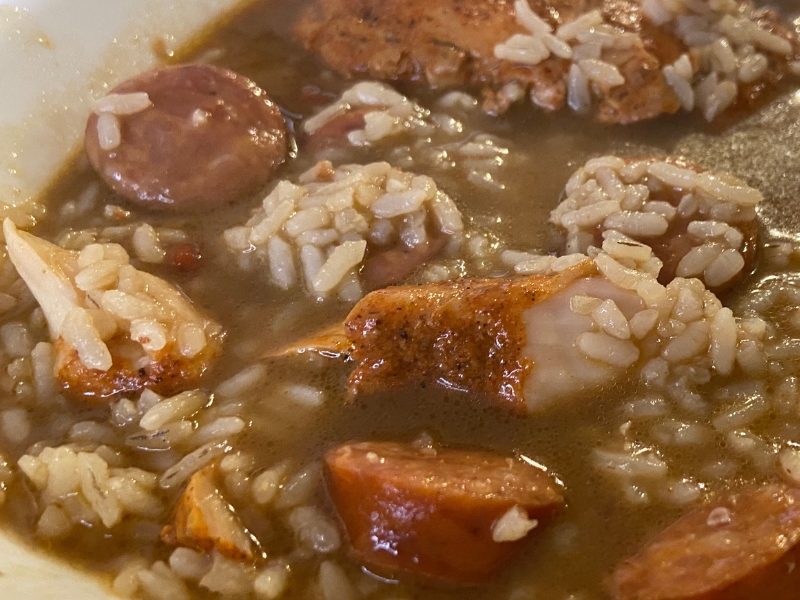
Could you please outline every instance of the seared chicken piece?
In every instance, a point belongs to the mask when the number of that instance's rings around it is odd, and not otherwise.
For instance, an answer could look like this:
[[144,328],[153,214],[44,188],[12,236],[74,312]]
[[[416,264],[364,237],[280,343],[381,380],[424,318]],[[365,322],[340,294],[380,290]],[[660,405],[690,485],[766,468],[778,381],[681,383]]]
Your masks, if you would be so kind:
[[736,341],[745,335],[731,313],[697,280],[675,279],[664,287],[656,279],[661,263],[645,245],[607,239],[603,251],[593,259],[580,255],[539,258],[560,272],[508,279],[459,280],[420,286],[401,286],[372,292],[356,305],[346,320],[347,334],[354,347],[350,355],[358,363],[348,379],[352,395],[432,384],[478,393],[493,403],[519,413],[533,412],[578,394],[587,394],[631,374],[634,365],[650,372],[665,372],[683,365],[699,366],[727,376],[736,368]]
[[214,479],[216,466],[212,465],[200,470],[192,476],[175,509],[173,523],[162,530],[162,539],[168,544],[185,546],[206,552],[214,550],[227,557],[236,560],[253,560],[258,548],[254,539],[244,526],[217,487]]
[[[325,62],[338,71],[349,76],[424,83],[433,88],[460,86],[478,87],[483,90],[485,108],[491,112],[503,112],[510,104],[507,85],[520,86],[523,94],[528,92],[535,104],[547,110],[561,109],[567,101],[567,84],[570,62],[555,55],[535,65],[526,64],[495,58],[495,47],[517,34],[528,33],[515,19],[514,3],[509,0],[448,0],[434,4],[419,1],[379,0],[318,0],[306,12],[296,28],[297,35],[309,50],[319,53]],[[608,96],[597,117],[601,120],[619,122],[635,121],[678,110],[679,104],[658,70],[658,59],[642,47],[630,51],[624,61],[632,82]],[[534,3],[534,11],[554,27],[580,16],[585,6],[584,2],[555,1]]]
[[228,248],[237,253],[251,254],[267,263],[273,282],[284,290],[301,284],[318,299],[337,295],[349,303],[362,296],[364,287],[371,289],[394,283],[410,274],[442,250],[450,236],[462,232],[464,227],[460,211],[453,200],[439,188],[432,178],[395,168],[386,162],[342,165],[336,168],[327,160],[318,163],[298,178],[296,184],[284,179],[279,182],[248,221],[225,231],[224,238]]
[[175,287],[154,276],[131,267],[126,251],[118,244],[91,244],[79,252],[66,250],[25,232],[19,231],[8,218],[3,227],[9,257],[44,312],[56,350],[56,376],[71,395],[91,400],[103,400],[120,393],[149,388],[161,394],[169,395],[191,387],[206,370],[219,351],[222,339],[221,327],[203,316]]
[[633,292],[618,291],[598,277],[593,262],[588,260],[554,277],[542,276],[508,279],[459,280],[416,287],[399,286],[373,292],[356,305],[346,321],[348,336],[353,343],[352,355],[359,363],[348,379],[352,390],[356,394],[403,387],[411,383],[438,383],[454,389],[476,391],[519,413],[545,405],[574,389],[603,383],[625,372],[638,358],[638,349],[627,341],[627,363],[618,367],[585,359],[573,343],[577,336],[591,329],[591,317],[574,315],[570,309],[571,296],[589,294],[613,298],[626,309],[628,319],[644,306]]
[[[446,0],[434,3],[417,0],[317,0],[303,14],[294,31],[302,43],[335,70],[347,76],[426,84],[432,88],[465,87],[481,90],[487,112],[503,113],[510,105],[528,95],[534,104],[550,112],[569,104],[574,110],[585,111],[595,104],[594,115],[600,122],[631,123],[698,106],[710,121],[730,108],[751,108],[790,71],[799,71],[797,38],[774,12],[753,11],[732,1],[694,15],[704,2],[690,9],[673,2],[669,8],[657,0],[642,4],[633,0],[617,0],[569,2],[565,0]],[[698,17],[687,26],[681,17]]]

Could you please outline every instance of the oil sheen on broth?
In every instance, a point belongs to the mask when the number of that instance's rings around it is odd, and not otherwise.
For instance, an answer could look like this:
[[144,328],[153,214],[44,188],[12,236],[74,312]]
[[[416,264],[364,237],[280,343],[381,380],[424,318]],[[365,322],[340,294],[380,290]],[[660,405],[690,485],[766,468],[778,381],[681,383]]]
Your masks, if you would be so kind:
[[[531,417],[514,416],[476,401],[471,395],[428,386],[343,402],[348,367],[316,356],[266,361],[267,382],[243,410],[249,426],[234,448],[255,457],[253,474],[285,461],[290,472],[319,459],[327,448],[350,439],[411,441],[426,433],[445,446],[475,447],[526,456],[547,466],[566,485],[568,505],[496,582],[477,588],[451,589],[404,578],[393,584],[367,575],[340,549],[333,554],[366,598],[602,599],[602,583],[618,561],[688,510],[682,494],[720,493],[743,484],[780,481],[774,450],[800,440],[800,413],[794,379],[800,354],[787,351],[766,374],[762,389],[738,388],[734,379],[722,390],[707,386],[701,390],[709,410],[691,416],[692,439],[679,437],[691,415],[675,407],[652,419],[630,418],[628,403],[649,397],[637,381],[624,382]],[[600,126],[570,114],[547,115],[519,107],[500,119],[473,112],[462,120],[469,131],[490,133],[508,142],[509,154],[495,186],[481,186],[468,180],[461,170],[440,171],[419,161],[409,169],[429,175],[456,201],[468,221],[494,245],[542,251],[554,251],[561,240],[546,222],[570,173],[592,156],[611,154],[623,156],[681,155],[708,168],[730,171],[763,192],[761,258],[758,270],[722,300],[738,314],[764,314],[789,349],[800,334],[795,304],[775,290],[797,290],[799,210],[800,97],[787,93],[752,117],[722,131],[713,131],[698,118],[679,115],[628,127]],[[224,327],[228,337],[222,358],[202,385],[208,390],[265,354],[346,316],[351,306],[334,300],[317,304],[301,291],[278,291],[264,276],[235,269],[219,238],[223,230],[246,220],[263,193],[246,202],[196,216],[149,214],[133,209],[129,221],[182,230],[203,249],[199,267],[188,271],[158,264],[147,269],[178,285]],[[279,104],[290,124],[328,104],[350,85],[297,47],[286,29],[303,3],[262,1],[209,38],[196,56],[251,77]],[[166,560],[171,550],[158,541],[158,532],[168,515],[158,519],[130,519],[110,532],[94,526],[51,544],[50,551],[81,567],[115,575],[125,557],[135,553],[151,561]],[[103,206],[126,204],[103,186],[96,202],[84,211],[63,209],[99,181],[82,160],[43,200],[48,211],[35,233],[54,241],[65,231],[107,226]],[[659,451],[669,465],[670,483],[624,487],[617,478],[598,469],[591,458],[596,449],[623,445],[626,439]],[[767,408],[747,427],[765,444],[763,461],[730,446],[711,420],[739,396],[768,397]],[[234,497],[230,501],[271,557],[292,553],[292,533],[277,515]],[[73,424],[107,417],[105,407],[65,402],[57,408],[58,419],[30,411],[35,440],[60,440]],[[2,509],[3,524],[37,546],[34,497],[16,480]],[[314,412],[286,410],[286,401],[274,393],[283,383],[312,385],[325,391],[325,403]],[[319,560],[311,556],[293,561],[286,598],[306,598]],[[392,159],[392,143],[364,149],[350,147],[331,150],[334,164]],[[320,155],[301,151],[278,172],[279,178],[292,178],[312,165]],[[138,467],[160,469],[160,453],[128,450]],[[439,94],[401,87],[401,91],[424,106],[433,105]],[[29,442],[1,446],[11,465],[28,452]],[[489,256],[474,274],[506,274],[508,269]],[[334,511],[322,488],[317,490],[314,503],[331,516]],[[179,490],[166,490],[164,506],[173,506]],[[216,596],[201,589],[193,593],[200,598]]]

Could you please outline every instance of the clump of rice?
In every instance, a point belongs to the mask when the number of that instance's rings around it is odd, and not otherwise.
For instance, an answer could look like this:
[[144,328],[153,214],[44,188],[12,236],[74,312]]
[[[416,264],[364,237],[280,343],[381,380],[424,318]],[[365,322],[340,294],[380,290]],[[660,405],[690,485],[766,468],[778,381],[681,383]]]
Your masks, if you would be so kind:
[[693,246],[677,266],[676,274],[681,277],[698,277],[712,287],[721,286],[740,274],[745,262],[741,253],[744,242],[743,227],[752,223],[756,217],[755,207],[763,198],[761,193],[726,173],[701,172],[657,159],[625,160],[612,155],[590,160],[573,174],[566,186],[565,198],[551,213],[550,221],[567,232],[567,252],[596,253],[596,248],[606,242],[627,246],[633,252],[633,243],[661,239],[675,223],[686,223],[687,237]]
[[335,168],[325,160],[302,175],[297,184],[286,181],[280,181],[247,223],[227,230],[224,234],[225,243],[232,251],[245,254],[254,253],[268,264],[272,281],[284,290],[301,285],[317,298],[337,297],[347,301],[356,301],[364,294],[358,271],[363,264],[369,245],[375,252],[399,246],[411,249],[428,242],[432,235],[454,235],[463,231],[462,217],[454,202],[440,190],[432,178],[402,171],[383,162],[360,165],[345,165]]
[[303,128],[306,133],[313,134],[336,118],[355,110],[362,112],[365,123],[363,128],[352,130],[346,135],[351,144],[359,146],[371,144],[384,138],[412,128],[430,128],[430,124],[425,122],[430,113],[390,87],[378,82],[360,82],[344,92],[338,100],[304,122]]
[[689,49],[672,64],[663,66],[664,76],[680,100],[684,110],[691,111],[697,106],[709,122],[735,103],[741,85],[750,85],[766,79],[768,71],[782,70],[784,64],[791,64],[798,51],[789,40],[764,28],[756,9],[748,4],[735,2],[675,2],[664,0],[648,0],[642,4],[645,14],[650,20],[680,38]]
[[164,508],[155,491],[157,484],[157,475],[137,468],[115,468],[110,466],[98,452],[77,452],[69,446],[45,447],[38,455],[26,454],[18,460],[18,467],[30,482],[40,499],[41,512],[38,527],[41,536],[54,538],[66,536],[76,524],[83,523],[101,524],[106,528],[111,528],[119,524],[126,514],[149,518],[159,517]]
[[[593,95],[600,95],[610,89],[623,85],[625,80],[618,67],[625,59],[624,50],[643,47],[643,42],[639,36],[607,23],[598,9],[581,14],[573,20],[562,24],[556,30],[549,20],[536,14],[526,0],[515,0],[514,7],[517,22],[528,30],[529,34],[514,34],[507,40],[495,46],[493,54],[496,58],[526,65],[537,65],[551,58],[567,60],[571,62],[567,79],[568,106],[577,112],[584,112],[590,108]],[[522,97],[520,93],[508,99],[508,104]],[[535,104],[538,100],[531,91],[531,97]]]
[[[488,134],[469,131],[466,125],[457,115],[474,111],[478,101],[464,92],[448,92],[436,103],[440,111],[433,112],[413,102],[387,85],[377,82],[361,82],[346,90],[338,100],[304,122],[304,131],[312,136],[324,132],[325,127],[339,118],[362,118],[365,125],[351,130],[346,134],[346,142],[353,146],[368,147],[390,140],[394,142],[388,156],[394,166],[407,169],[423,166],[441,171],[461,170],[468,180],[478,186],[495,191],[504,189],[505,185],[499,181],[499,174],[510,160],[508,142]],[[508,87],[503,90],[509,103],[517,99],[520,90],[515,91]]]
[[627,367],[636,363],[641,365],[640,378],[650,386],[666,390],[684,376],[685,369],[711,372],[727,377],[737,370],[749,374],[763,369],[765,332],[761,319],[737,319],[700,280],[677,277],[664,287],[656,278],[662,264],[646,245],[630,240],[605,239],[602,249],[594,249],[591,257],[581,254],[573,254],[558,258],[506,251],[501,256],[521,274],[554,275],[576,264],[591,260],[601,275],[617,287],[634,292],[640,297],[644,308],[627,319],[613,300],[599,297],[575,296],[571,301],[571,309],[576,315],[592,317],[593,330],[582,334],[576,341],[577,346],[587,358],[619,367]]
[[242,409],[240,404],[212,405],[210,395],[198,390],[190,390],[165,398],[149,390],[144,390],[137,402],[125,397],[111,404],[110,422],[115,426],[125,430],[116,435],[124,435],[125,446],[146,451],[177,449],[194,449],[195,451],[170,467],[170,474],[167,478],[172,486],[186,479],[197,470],[228,451],[227,442],[236,438],[247,426],[247,422],[235,413]]
[[7,219],[4,229],[8,250],[14,264],[42,307],[53,339],[62,338],[68,346],[75,349],[81,362],[88,368],[106,371],[112,366],[111,353],[106,343],[117,336],[129,339],[141,348],[139,367],[145,367],[168,353],[182,359],[192,359],[202,352],[221,332],[220,326],[206,318],[173,286],[160,278],[134,268],[125,249],[116,243],[90,244],[79,252],[63,249],[24,232],[19,232]]
[[[103,227],[87,228],[76,230],[68,229],[56,238],[56,245],[66,249],[79,251],[89,245],[94,244],[114,243],[123,246],[130,255],[144,263],[155,264],[162,264],[166,257],[166,245],[190,241],[189,237],[184,230],[166,227],[155,227],[145,222],[129,222],[122,224],[116,224]],[[112,221],[127,220],[130,214],[125,214],[121,218],[111,207],[106,218]],[[106,210],[113,205],[106,205]]]
[[[677,36],[689,49],[673,63],[662,66],[662,71],[666,81],[676,94],[684,110],[689,111],[699,108],[709,122],[736,102],[741,84],[749,85],[765,79],[769,70],[786,70],[793,74],[800,73],[797,49],[789,40],[763,28],[756,9],[742,2],[677,2],[670,0],[645,0],[642,5],[643,13],[651,22]],[[550,16],[538,16],[525,0],[516,0],[514,5],[517,22],[528,30],[529,34],[515,34],[493,49],[496,58],[527,65],[536,65],[553,57],[571,61],[567,78],[568,106],[579,113],[590,109],[592,96],[626,83],[617,66],[626,59],[625,49],[643,47],[642,38],[607,22],[599,9],[586,12],[554,29]]]

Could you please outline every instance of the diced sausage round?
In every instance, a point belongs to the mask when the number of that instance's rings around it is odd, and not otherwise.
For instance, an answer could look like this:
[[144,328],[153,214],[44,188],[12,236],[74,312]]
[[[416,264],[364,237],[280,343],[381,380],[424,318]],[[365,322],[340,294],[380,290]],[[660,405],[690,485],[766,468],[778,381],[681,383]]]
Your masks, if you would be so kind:
[[496,522],[511,509],[517,507],[531,519],[539,519],[547,516],[563,503],[561,492],[545,472],[517,459],[480,451],[417,449],[408,445],[384,442],[347,443],[328,452],[326,458],[329,491],[348,533],[356,559],[370,568],[392,575],[404,572],[462,584],[476,584],[488,580],[520,549],[525,533],[516,541],[494,541],[493,528]]
[[609,590],[614,600],[786,600],[800,595],[800,511],[800,489],[789,489],[780,485],[770,485],[736,494],[725,500],[697,509],[683,517],[652,540],[636,555],[619,564],[610,581]]
[[[256,191],[268,181],[287,155],[287,137],[285,124],[278,108],[262,90],[246,77],[215,66],[194,64],[168,67],[148,72],[123,82],[113,90],[113,94],[146,93],[152,105],[132,113],[111,115],[113,109],[104,113],[98,110],[89,117],[85,133],[85,150],[93,167],[115,192],[145,207],[183,210],[204,209],[224,204]],[[98,125],[101,117],[118,123],[119,143],[103,143]]]

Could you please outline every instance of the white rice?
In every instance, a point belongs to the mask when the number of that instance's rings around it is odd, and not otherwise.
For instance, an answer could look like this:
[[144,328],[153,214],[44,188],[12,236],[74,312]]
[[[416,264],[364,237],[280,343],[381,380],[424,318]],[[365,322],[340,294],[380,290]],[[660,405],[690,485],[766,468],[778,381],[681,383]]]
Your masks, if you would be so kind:
[[[601,243],[619,244],[621,239],[632,252],[631,243],[637,240],[645,243],[666,233],[671,221],[679,214],[693,218],[687,227],[688,238],[694,245],[678,263],[675,273],[681,277],[698,276],[711,287],[722,286],[741,273],[745,262],[739,250],[743,242],[742,224],[756,219],[752,209],[763,197],[758,191],[728,175],[706,172],[698,173],[691,169],[655,159],[626,163],[615,156],[590,160],[571,177],[566,187],[565,199],[551,213],[551,222],[566,230],[568,252],[585,253]],[[674,193],[683,198],[677,206],[659,199],[664,186],[674,187]],[[618,260],[633,259],[633,255],[623,256],[624,245],[607,246]],[[726,223],[719,207],[729,207]],[[649,248],[641,251],[649,254]]]
[[116,115],[109,113],[103,113],[98,116],[96,124],[99,145],[102,150],[108,151],[113,150],[120,146],[121,142],[121,125],[119,119]]
[[332,561],[324,561],[320,564],[318,578],[318,584],[322,600],[357,600],[360,596],[357,590],[350,581],[342,568]]
[[[100,523],[108,529],[120,523],[125,514],[151,515],[162,510],[160,502],[152,493],[155,485],[155,476],[136,469],[109,469],[108,463],[96,453],[76,452],[65,446],[54,448],[45,448],[38,457],[26,454],[19,459],[19,467],[28,477],[37,490],[45,504],[43,511],[52,503],[63,503],[70,499],[81,502],[84,508],[80,515],[70,514],[70,528],[83,519]],[[67,533],[62,515],[51,511],[46,515],[42,514],[42,526],[49,535],[59,537]]]
[[[738,83],[751,84],[764,79],[769,70],[793,54],[793,46],[789,41],[760,27],[758,11],[748,5],[736,5],[733,17],[727,3],[679,2],[668,0],[644,0],[641,10],[651,22],[681,39],[690,50],[672,64],[662,65],[662,73],[686,112],[699,107],[709,122],[724,112],[735,102],[739,92]],[[517,0],[514,5],[517,22],[528,30],[528,34],[515,34],[493,49],[496,58],[522,64],[537,65],[553,56],[572,61],[567,79],[567,106],[578,112],[585,112],[591,105],[592,93],[604,93],[589,87],[591,81],[604,91],[624,84],[625,80],[614,61],[621,61],[619,51],[644,44],[639,35],[623,31],[607,22],[600,11],[592,10],[560,25],[554,35],[552,25],[532,10],[527,1]],[[799,61],[788,61],[789,71],[794,74],[800,73]]]
[[535,519],[530,519],[526,511],[521,507],[516,505],[512,507],[497,520],[492,524],[492,540],[497,543],[510,542],[517,541],[526,537],[529,532],[538,526],[538,521]]
[[166,255],[166,251],[162,248],[158,233],[151,225],[145,223],[135,229],[132,239],[133,246],[137,256],[141,260],[148,263],[159,264],[163,262]]
[[138,113],[152,106],[152,102],[146,92],[135,92],[125,94],[111,93],[94,101],[92,105],[93,112],[100,114],[106,113],[119,116],[124,116]]
[[318,508],[311,506],[302,506],[293,509],[288,515],[287,522],[301,544],[321,554],[326,554],[337,550],[341,543],[340,535],[334,522],[323,514]]
[[433,179],[404,172],[383,163],[363,165],[345,165],[334,169],[330,163],[315,166],[300,178],[301,186],[282,180],[264,200],[261,207],[245,225],[232,228],[225,232],[224,239],[230,249],[236,252],[254,252],[266,258],[273,283],[285,290],[301,284],[300,271],[306,289],[317,298],[338,296],[352,302],[363,295],[363,286],[357,274],[367,252],[368,242],[363,236],[373,230],[370,240],[379,247],[391,245],[394,231],[406,246],[413,247],[427,242],[429,231],[452,235],[462,233],[464,226],[460,213],[451,199],[438,189]]
[[[733,16],[725,2],[714,5],[698,4],[689,8],[664,0],[647,0],[643,5],[644,12],[658,25],[678,35],[690,48],[689,54],[697,69],[663,67],[665,76],[686,110],[692,110],[693,105],[699,105],[708,121],[714,119],[732,105],[738,95],[738,83],[751,84],[765,78],[769,69],[773,68],[793,52],[792,44],[787,40],[760,28],[758,13],[750,6],[737,4]],[[767,53],[754,52],[754,47]],[[693,89],[691,95],[687,85]]]
[[259,474],[253,478],[252,487],[252,496],[256,503],[260,505],[265,505],[270,503],[277,495],[280,490],[281,486],[286,474],[287,467],[283,464],[279,464]]
[[223,455],[231,449],[224,440],[219,442],[209,442],[185,456],[173,466],[166,470],[159,478],[159,486],[164,489],[170,489],[181,485],[187,481],[196,472],[210,463]]
[[282,488],[279,496],[275,501],[276,508],[283,509],[294,507],[309,501],[320,484],[321,476],[321,469],[319,464],[315,463],[311,463],[287,479]]

